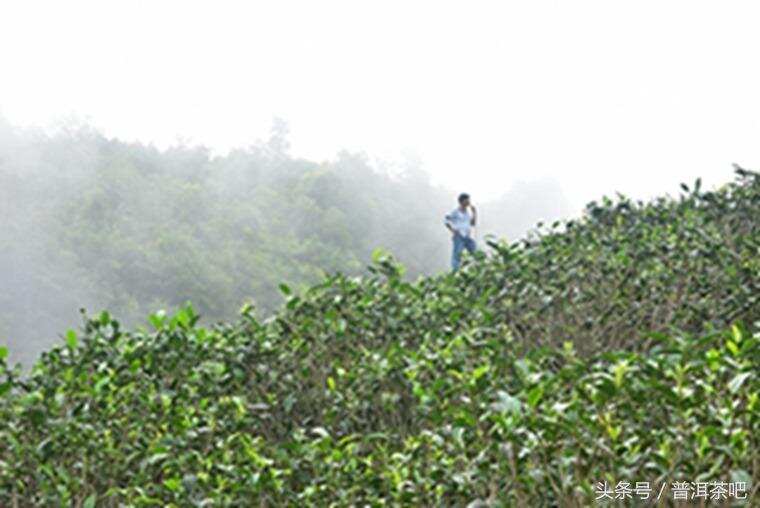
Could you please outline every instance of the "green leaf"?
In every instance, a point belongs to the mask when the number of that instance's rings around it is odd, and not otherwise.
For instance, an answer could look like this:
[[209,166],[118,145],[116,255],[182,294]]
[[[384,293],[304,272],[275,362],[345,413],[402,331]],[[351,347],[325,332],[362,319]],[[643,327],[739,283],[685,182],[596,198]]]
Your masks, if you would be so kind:
[[8,348],[5,346],[0,346],[0,360],[5,360],[8,356]]
[[490,366],[487,364],[485,364],[473,370],[472,377],[474,381],[476,381],[482,377],[490,370]]
[[623,384],[625,376],[629,369],[628,361],[622,360],[613,367],[614,381],[616,388],[621,388]]
[[160,452],[152,455],[147,459],[144,462],[145,465],[153,465],[162,461],[168,457],[170,456],[169,453],[164,452]]
[[69,348],[73,350],[77,348],[78,342],[77,335],[75,331],[70,329],[66,333],[66,342]]
[[372,251],[371,258],[374,263],[380,263],[384,258],[388,256],[388,252],[387,251],[383,249],[378,247]]
[[82,506],[84,508],[95,508],[96,504],[97,496],[96,494],[92,494],[85,500]]
[[529,391],[527,395],[527,401],[530,406],[535,408],[543,396],[543,388],[540,384]]
[[315,427],[311,429],[312,433],[322,438],[326,438],[330,437],[330,435],[328,431],[323,427]]
[[105,375],[97,381],[93,386],[93,390],[97,393],[101,392],[106,385],[110,382],[110,377],[106,375]]
[[518,415],[521,413],[522,407],[520,400],[506,392],[501,390],[497,392],[497,401],[491,404],[491,408],[497,412]]
[[170,491],[177,492],[181,489],[182,485],[181,479],[177,477],[169,478],[165,479],[163,483]]
[[745,380],[749,378],[752,372],[745,372],[735,376],[729,383],[728,387],[730,392],[734,393],[738,392]]
[[185,308],[180,308],[175,314],[173,321],[175,324],[179,324],[181,328],[186,329],[190,327],[191,321],[191,316]]
[[732,326],[732,334],[733,340],[736,344],[740,344],[742,340],[743,336],[742,332],[740,328],[740,327],[735,324],[733,325]]
[[151,314],[148,318],[153,327],[157,330],[161,329],[165,323],[166,317],[166,312],[163,310],[159,310],[153,314]]

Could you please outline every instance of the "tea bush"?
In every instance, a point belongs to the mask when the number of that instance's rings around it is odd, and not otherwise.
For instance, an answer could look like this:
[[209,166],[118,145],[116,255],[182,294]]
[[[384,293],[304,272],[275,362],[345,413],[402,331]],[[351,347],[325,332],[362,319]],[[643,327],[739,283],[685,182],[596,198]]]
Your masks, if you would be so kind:
[[172,316],[150,315],[150,329],[124,330],[108,312],[86,317],[82,331],[68,331],[63,344],[45,353],[27,376],[6,364],[7,349],[0,350],[0,505],[145,506],[382,506],[584,506],[594,503],[596,482],[744,481],[756,500],[760,481],[760,378],[759,239],[760,177],[741,170],[737,181],[711,193],[688,187],[680,198],[638,204],[624,198],[589,204],[585,218],[560,224],[520,244],[491,243],[492,255],[478,254],[457,273],[408,281],[392,258],[378,251],[368,277],[334,276],[300,294],[283,285],[286,305],[272,317],[261,321],[248,306],[238,322],[202,328],[191,305]]

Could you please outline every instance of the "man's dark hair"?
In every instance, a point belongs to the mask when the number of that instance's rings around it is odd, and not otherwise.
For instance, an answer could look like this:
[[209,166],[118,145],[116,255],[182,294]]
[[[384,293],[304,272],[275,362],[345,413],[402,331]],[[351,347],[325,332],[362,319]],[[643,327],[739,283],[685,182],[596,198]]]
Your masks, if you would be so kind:
[[458,197],[458,201],[460,204],[471,197],[469,195],[468,193],[461,193]]

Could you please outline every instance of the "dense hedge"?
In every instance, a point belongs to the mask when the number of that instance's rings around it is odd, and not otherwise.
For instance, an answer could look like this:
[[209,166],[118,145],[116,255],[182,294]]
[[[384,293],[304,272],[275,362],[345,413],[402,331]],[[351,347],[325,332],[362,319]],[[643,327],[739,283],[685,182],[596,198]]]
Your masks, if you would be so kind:
[[321,347],[302,339],[285,338],[254,321],[215,330],[195,329],[188,309],[150,333],[123,333],[108,315],[89,322],[84,337],[68,336],[68,345],[48,353],[29,379],[4,390],[0,405],[2,449],[1,504],[78,504],[90,498],[107,507],[124,501],[137,505],[301,505],[406,503],[416,505],[462,505],[477,499],[524,505],[589,502],[595,481],[735,480],[756,483],[760,473],[760,379],[760,338],[738,329],[699,337],[659,336],[648,354],[620,351],[583,359],[571,348],[534,350],[524,356],[516,355],[510,342],[483,329],[427,337],[419,343],[373,342],[359,344],[334,320],[335,335]]
[[408,282],[393,259],[379,251],[367,277],[334,276],[298,295],[282,285],[287,303],[274,317],[261,321],[246,307],[239,322],[202,329],[191,306],[170,317],[158,313],[150,317],[151,330],[124,331],[107,312],[86,319],[82,331],[66,333],[65,344],[46,352],[27,377],[5,365],[5,349],[0,357],[0,505],[295,506],[408,504],[431,506],[481,504],[500,506],[587,505],[594,501],[596,481],[743,481],[756,491],[760,482],[760,346],[758,302],[760,178],[743,171],[736,182],[711,193],[689,188],[684,196],[642,204],[623,199],[590,205],[585,219],[560,225],[522,244],[492,244],[492,254],[470,259],[460,272]]

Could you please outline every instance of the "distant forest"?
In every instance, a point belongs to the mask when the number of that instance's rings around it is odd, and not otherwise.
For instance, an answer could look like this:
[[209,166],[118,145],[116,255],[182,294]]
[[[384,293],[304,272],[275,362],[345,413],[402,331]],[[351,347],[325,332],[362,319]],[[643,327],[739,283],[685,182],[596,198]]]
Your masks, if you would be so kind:
[[[130,326],[143,323],[148,314],[162,308],[169,311],[190,300],[206,322],[231,319],[247,301],[253,303],[259,315],[267,315],[282,302],[278,286],[284,282],[297,290],[332,272],[361,274],[378,246],[390,252],[406,266],[408,278],[447,269],[450,241],[441,219],[454,206],[457,191],[435,186],[416,160],[385,168],[364,154],[341,152],[332,160],[320,163],[290,156],[286,123],[275,121],[269,138],[215,157],[207,147],[181,144],[161,151],[153,146],[110,139],[87,124],[76,123],[53,132],[15,127],[0,119],[0,342],[10,346],[11,359],[28,363],[69,328],[79,326],[78,308],[93,312],[106,308]],[[539,220],[552,220],[570,213],[569,205],[555,181],[518,182],[497,200],[482,204],[481,235],[521,236]]]

